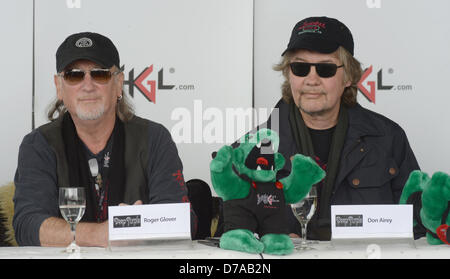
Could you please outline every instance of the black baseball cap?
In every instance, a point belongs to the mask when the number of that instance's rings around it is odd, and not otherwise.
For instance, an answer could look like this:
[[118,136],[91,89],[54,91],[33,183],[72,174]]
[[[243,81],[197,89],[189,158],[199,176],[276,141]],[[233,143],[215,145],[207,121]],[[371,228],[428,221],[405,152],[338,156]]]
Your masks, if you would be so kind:
[[344,47],[352,55],[354,55],[354,44],[352,35],[349,29],[341,22],[336,19],[323,16],[321,17],[311,17],[304,19],[297,23],[293,29],[287,48],[282,54],[282,57],[288,50],[306,49],[323,53],[332,53],[340,46]]
[[68,65],[77,60],[84,59],[92,61],[104,67],[109,68],[115,65],[120,69],[120,61],[118,52],[112,41],[108,38],[98,33],[85,32],[73,34],[66,38],[56,51],[56,69],[58,73],[62,71]]

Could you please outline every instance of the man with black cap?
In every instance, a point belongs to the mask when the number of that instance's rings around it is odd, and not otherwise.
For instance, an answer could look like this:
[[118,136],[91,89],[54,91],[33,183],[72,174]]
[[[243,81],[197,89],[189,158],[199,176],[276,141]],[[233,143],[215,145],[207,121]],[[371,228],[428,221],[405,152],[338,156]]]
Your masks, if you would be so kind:
[[69,226],[61,217],[58,206],[58,187],[84,187],[86,194],[86,211],[76,230],[76,243],[81,246],[106,246],[108,242],[108,206],[131,204],[189,202],[182,172],[182,165],[175,145],[168,130],[160,124],[135,116],[122,90],[124,77],[121,71],[118,51],[110,39],[97,33],[84,32],[71,35],[65,39],[56,52],[56,67],[57,73],[54,78],[57,94],[57,98],[50,109],[48,115],[50,122],[38,128],[25,136],[20,147],[17,171],[15,177],[16,192],[14,197],[15,211],[13,222],[17,242],[22,245],[65,246],[71,242],[72,238]]
[[[285,78],[282,88],[282,98],[276,105],[279,119],[280,151],[287,159],[298,153],[312,157],[326,172],[326,177],[318,185],[318,209],[308,225],[307,238],[319,240],[329,240],[331,236],[331,205],[368,204],[394,204],[398,203],[404,185],[411,171],[420,169],[403,129],[397,124],[385,117],[361,107],[356,100],[358,82],[362,74],[361,64],[354,58],[354,46],[352,34],[348,28],[338,20],[327,17],[312,17],[301,20],[294,26],[287,49],[283,52],[281,62],[273,68],[281,72]],[[290,221],[291,233],[300,234],[298,223],[289,209],[287,209]],[[278,173],[279,179],[290,173],[291,164],[288,159],[284,169]],[[415,229],[415,237],[423,236],[423,232]],[[270,127],[274,116],[265,124]]]

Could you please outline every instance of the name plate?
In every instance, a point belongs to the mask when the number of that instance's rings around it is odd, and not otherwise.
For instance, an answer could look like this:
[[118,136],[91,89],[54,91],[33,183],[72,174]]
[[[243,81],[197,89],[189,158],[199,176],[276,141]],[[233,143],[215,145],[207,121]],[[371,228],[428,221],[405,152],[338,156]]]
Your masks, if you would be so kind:
[[391,238],[413,238],[413,205],[331,205],[332,239]]
[[190,224],[190,203],[172,203],[170,204],[158,204],[140,205],[118,206],[112,206],[108,207],[109,225],[109,241],[122,240],[142,240],[165,239],[191,239]]

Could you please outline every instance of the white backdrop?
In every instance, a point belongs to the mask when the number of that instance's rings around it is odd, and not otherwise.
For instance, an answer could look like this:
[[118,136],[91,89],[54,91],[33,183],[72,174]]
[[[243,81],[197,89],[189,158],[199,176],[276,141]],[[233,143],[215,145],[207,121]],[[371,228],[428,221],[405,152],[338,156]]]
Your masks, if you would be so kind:
[[[358,93],[358,101],[362,106],[385,115],[399,124],[405,131],[422,170],[431,174],[438,170],[450,172],[450,115],[448,107],[450,102],[450,91],[448,81],[450,58],[450,25],[447,20],[450,9],[450,2],[446,0],[423,1],[419,0],[397,0],[393,1],[379,0],[348,0],[344,1],[326,0],[307,1],[289,0],[274,1],[270,0],[257,0],[255,4],[254,77],[255,107],[273,107],[281,96],[280,86],[283,80],[281,73],[272,70],[272,66],[280,61],[281,53],[286,49],[292,29],[297,22],[304,18],[312,16],[327,16],[337,18],[349,27],[352,32],[355,43],[355,57],[362,63],[364,68],[372,67],[372,72],[362,84],[369,90],[368,82],[375,82],[375,104],[368,101],[362,93]],[[382,69],[382,86],[393,86],[390,90],[378,88],[377,74]]]
[[[341,1],[325,0],[310,1],[296,0],[189,0],[130,0],[126,1],[96,0],[30,0],[14,1],[3,1],[0,16],[0,31],[3,39],[0,53],[3,64],[0,71],[3,88],[0,113],[3,128],[0,162],[0,183],[12,181],[16,167],[18,147],[24,135],[31,130],[33,85],[36,96],[35,105],[36,127],[46,122],[45,115],[46,106],[54,96],[53,75],[55,71],[55,53],[58,46],[68,34],[87,30],[102,33],[110,37],[118,47],[127,81],[134,72],[131,84],[148,67],[154,67],[141,83],[144,94],[153,88],[147,82],[155,82],[154,99],[151,103],[136,86],[126,85],[125,89],[135,106],[137,114],[164,124],[172,132],[184,164],[186,179],[199,178],[209,181],[210,154],[227,142],[232,141],[250,128],[243,119],[236,116],[238,109],[245,110],[252,107],[252,102],[258,108],[271,108],[280,97],[281,75],[271,69],[279,60],[281,52],[285,50],[293,25],[303,18],[314,15],[325,15],[338,18],[351,29],[355,40],[355,56],[367,67],[372,66],[372,72],[362,84],[369,90],[371,81],[375,86],[376,103],[369,102],[360,92],[358,99],[363,106],[383,114],[400,124],[405,130],[422,169],[430,173],[439,170],[448,172],[450,163],[450,130],[447,123],[450,119],[447,106],[450,100],[450,92],[446,83],[450,58],[450,25],[445,21],[450,4],[447,0],[420,1],[352,0]],[[389,90],[376,88],[382,86],[394,86]],[[382,82],[378,82],[377,75],[381,70]],[[164,78],[158,88],[158,75]],[[35,5],[35,19],[33,22],[33,1]],[[33,48],[33,23],[35,43]],[[35,78],[33,84],[33,61]]]
[[5,3],[3,1],[0,10],[0,35],[2,39],[0,50],[0,60],[3,64],[0,68],[0,81],[2,86],[0,108],[0,127],[2,128],[0,150],[0,185],[13,180],[14,175],[17,164],[18,148],[23,137],[27,133],[31,131],[32,103],[32,76],[33,28],[33,7],[31,1],[12,1]]

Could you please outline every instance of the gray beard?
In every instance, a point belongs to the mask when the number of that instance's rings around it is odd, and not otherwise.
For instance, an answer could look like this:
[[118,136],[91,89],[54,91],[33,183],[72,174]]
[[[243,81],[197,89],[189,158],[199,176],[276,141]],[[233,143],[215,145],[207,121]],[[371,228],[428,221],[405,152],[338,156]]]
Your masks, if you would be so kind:
[[103,103],[102,105],[94,109],[88,110],[90,111],[84,110],[79,107],[76,108],[76,113],[77,117],[81,120],[95,120],[101,117],[104,113],[105,109]]

